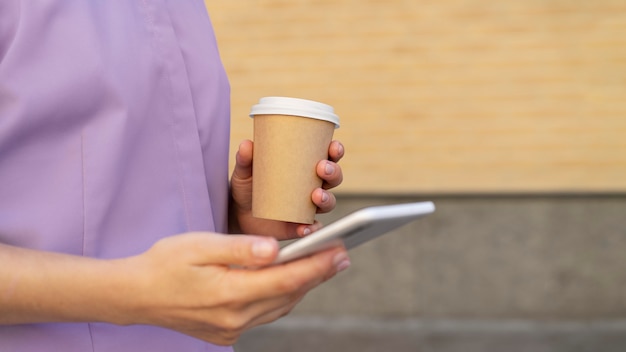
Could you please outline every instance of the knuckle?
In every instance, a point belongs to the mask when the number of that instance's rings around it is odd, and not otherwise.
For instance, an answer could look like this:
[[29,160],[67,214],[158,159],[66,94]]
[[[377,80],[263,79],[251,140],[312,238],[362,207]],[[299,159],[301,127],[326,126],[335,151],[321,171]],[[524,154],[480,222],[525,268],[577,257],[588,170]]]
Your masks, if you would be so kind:
[[304,284],[303,280],[292,276],[284,280],[280,281],[278,289],[281,292],[287,294],[292,294],[296,292],[301,291],[300,290]]
[[227,307],[232,307],[237,310],[239,303],[237,297],[233,294],[223,290],[217,290],[214,294],[212,298],[213,304],[217,304],[218,306]]
[[235,344],[238,340],[240,336],[240,334],[236,335],[232,335],[227,333],[222,333],[220,337],[220,344],[225,345],[229,345],[231,346]]
[[343,180],[343,173],[341,167],[342,166],[337,165],[336,174],[336,179],[340,184]]
[[243,246],[238,243],[232,247],[232,257],[236,259],[234,260],[240,260],[244,258],[245,258],[245,250],[244,246]]
[[233,313],[234,314],[229,314],[224,317],[223,318],[220,323],[220,328],[223,337],[226,337],[232,339],[237,339],[243,332],[248,323],[248,319],[241,314]]
[[223,307],[230,310],[234,312],[238,312],[243,310],[247,306],[248,302],[246,302],[241,290],[238,285],[230,285],[226,284],[227,288],[215,290],[213,295],[209,298],[211,302],[209,304],[212,306],[216,306]]
[[249,256],[250,251],[249,246],[247,241],[235,241],[231,247],[231,255],[232,257],[235,261],[240,262],[246,260]]

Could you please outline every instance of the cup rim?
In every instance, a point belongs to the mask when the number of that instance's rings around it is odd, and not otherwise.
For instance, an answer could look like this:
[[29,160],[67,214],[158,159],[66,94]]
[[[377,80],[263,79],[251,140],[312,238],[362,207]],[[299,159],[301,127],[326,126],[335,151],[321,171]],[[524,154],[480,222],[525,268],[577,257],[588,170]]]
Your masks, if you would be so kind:
[[272,96],[261,98],[257,104],[252,106],[249,116],[253,119],[255,115],[290,115],[316,119],[330,122],[334,124],[336,129],[340,127],[339,117],[335,114],[332,106],[316,101],[306,99],[287,97]]

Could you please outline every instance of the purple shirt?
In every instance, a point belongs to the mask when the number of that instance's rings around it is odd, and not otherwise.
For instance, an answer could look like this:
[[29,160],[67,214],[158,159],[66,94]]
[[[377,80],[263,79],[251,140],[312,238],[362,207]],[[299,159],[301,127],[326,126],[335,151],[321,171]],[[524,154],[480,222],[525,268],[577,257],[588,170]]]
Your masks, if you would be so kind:
[[[229,84],[220,61],[212,28],[202,0],[134,0],[112,1],[68,0],[1,0],[0,5],[0,242],[12,245],[100,258],[125,257],[143,252],[160,238],[188,231],[202,230],[226,232],[228,187]],[[128,351],[230,351],[169,330],[148,326],[123,327],[101,323],[9,325],[0,327],[0,350],[5,351],[123,352]]]

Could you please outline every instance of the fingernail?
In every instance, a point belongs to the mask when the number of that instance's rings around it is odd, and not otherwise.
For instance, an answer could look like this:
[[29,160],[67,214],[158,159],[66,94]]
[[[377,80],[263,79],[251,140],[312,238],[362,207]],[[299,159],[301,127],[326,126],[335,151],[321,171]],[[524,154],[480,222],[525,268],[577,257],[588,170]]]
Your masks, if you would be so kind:
[[325,203],[329,200],[329,196],[327,192],[323,191],[321,199],[323,203]]
[[310,235],[312,231],[311,230],[309,227],[306,227],[303,231],[303,236],[305,236]]
[[344,148],[342,144],[340,143],[338,143],[337,146],[337,153],[339,156],[343,156],[344,152]]
[[325,169],[325,174],[328,175],[332,175],[334,173],[335,169],[335,167],[330,162],[326,162]]
[[333,258],[333,263],[335,267],[337,272],[340,272],[347,269],[350,265],[351,263],[346,253],[342,252],[338,254]]
[[265,241],[259,241],[255,243],[254,243],[252,248],[252,252],[255,257],[260,258],[264,258],[268,257],[272,255],[274,251],[274,246],[272,243]]

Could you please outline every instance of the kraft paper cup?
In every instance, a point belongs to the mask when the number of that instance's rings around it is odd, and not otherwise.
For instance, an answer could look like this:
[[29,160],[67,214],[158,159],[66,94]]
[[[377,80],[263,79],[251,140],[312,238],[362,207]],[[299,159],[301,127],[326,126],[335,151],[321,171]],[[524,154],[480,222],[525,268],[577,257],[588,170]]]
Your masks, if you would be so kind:
[[328,158],[328,150],[335,128],[339,128],[339,119],[331,106],[310,100],[282,97],[265,97],[252,107],[250,114],[254,119],[253,180],[252,213],[254,217],[298,223],[313,224],[317,208],[311,198],[312,192],[322,185],[322,181],[316,174],[317,163]]

